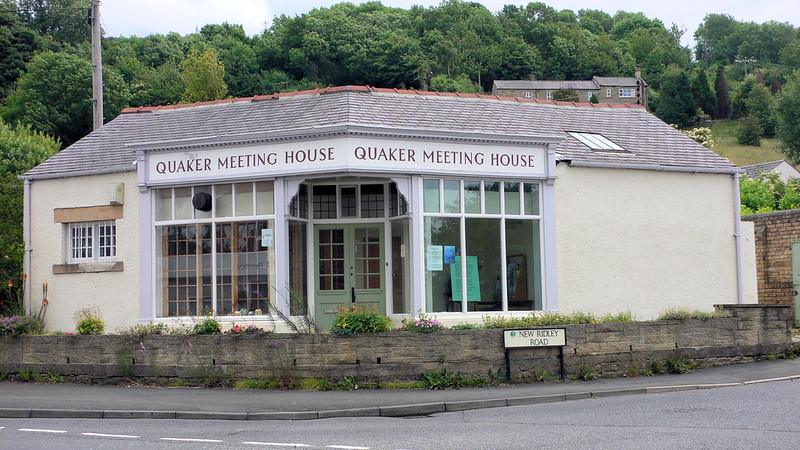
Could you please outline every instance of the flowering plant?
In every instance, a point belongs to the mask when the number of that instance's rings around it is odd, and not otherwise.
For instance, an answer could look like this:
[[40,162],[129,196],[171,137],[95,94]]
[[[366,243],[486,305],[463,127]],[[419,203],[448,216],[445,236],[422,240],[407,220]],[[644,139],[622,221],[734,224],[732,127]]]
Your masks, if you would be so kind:
[[225,334],[237,335],[246,334],[266,334],[267,331],[253,324],[243,325],[234,323],[231,328],[224,333]]
[[35,317],[31,316],[23,316],[11,315],[13,316],[0,317],[0,335],[7,335],[16,336],[24,334],[38,334],[42,332],[43,327],[42,322]]
[[400,328],[401,330],[422,333],[429,333],[438,331],[444,328],[441,322],[434,317],[429,317],[420,311],[417,318],[413,319],[404,319]]

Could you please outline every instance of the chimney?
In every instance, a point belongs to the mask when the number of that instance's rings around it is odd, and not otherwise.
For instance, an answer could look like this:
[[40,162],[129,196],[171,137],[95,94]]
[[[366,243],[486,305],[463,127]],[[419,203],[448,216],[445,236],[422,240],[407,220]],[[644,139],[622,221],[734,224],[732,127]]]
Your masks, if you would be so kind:
[[536,75],[533,73],[532,72],[529,76],[529,80],[531,81],[535,81],[536,79]]
[[635,78],[638,80],[642,79],[641,78],[641,73],[640,66],[637,64],[635,68]]

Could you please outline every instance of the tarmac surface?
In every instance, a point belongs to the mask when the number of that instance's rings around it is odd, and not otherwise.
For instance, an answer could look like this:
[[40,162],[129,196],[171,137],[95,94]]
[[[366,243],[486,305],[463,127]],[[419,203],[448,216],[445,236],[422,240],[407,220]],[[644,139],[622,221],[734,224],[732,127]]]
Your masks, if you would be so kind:
[[615,378],[590,381],[569,381],[557,383],[514,384],[488,388],[468,388],[456,390],[365,390],[345,391],[249,390],[129,386],[0,382],[0,418],[131,418],[262,420],[304,420],[334,417],[354,417],[383,416],[393,417],[426,415],[441,412],[567,401],[587,398],[698,390],[785,380],[800,380],[800,359],[758,362],[697,370],[687,374],[629,378]]

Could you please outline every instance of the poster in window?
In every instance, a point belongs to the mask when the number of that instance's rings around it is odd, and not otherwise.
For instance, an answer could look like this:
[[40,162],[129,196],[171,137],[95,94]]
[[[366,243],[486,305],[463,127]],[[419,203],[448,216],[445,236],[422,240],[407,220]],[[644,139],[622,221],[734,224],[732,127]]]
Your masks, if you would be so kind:
[[525,255],[514,255],[507,258],[507,279],[508,281],[507,294],[509,301],[518,300],[528,300],[527,285],[527,274],[526,259]]

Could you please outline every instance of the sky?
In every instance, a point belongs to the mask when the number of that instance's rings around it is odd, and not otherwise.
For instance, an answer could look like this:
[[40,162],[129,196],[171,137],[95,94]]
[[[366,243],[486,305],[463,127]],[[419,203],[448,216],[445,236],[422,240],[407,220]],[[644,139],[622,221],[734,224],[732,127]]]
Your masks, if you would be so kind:
[[[249,35],[259,34],[272,23],[273,16],[284,14],[292,16],[308,12],[315,7],[328,6],[339,2],[332,0],[160,0],[101,0],[101,17],[106,36],[144,35],[174,31],[183,34],[195,32],[205,24],[227,22],[241,24]],[[687,30],[682,39],[684,45],[693,46],[693,33],[707,13],[724,13],[743,21],[765,22],[770,20],[787,22],[800,27],[800,9],[796,0],[680,0],[639,1],[607,0],[546,0],[546,4],[557,9],[600,9],[612,14],[619,10],[645,13],[648,17],[660,19],[668,28],[674,23]],[[413,4],[429,6],[439,5],[440,0],[414,0],[410,1],[382,0],[383,5],[407,8]],[[476,0],[493,12],[497,12],[506,4],[526,5],[530,1],[499,0]],[[350,0],[357,4],[362,2],[357,0]]]

